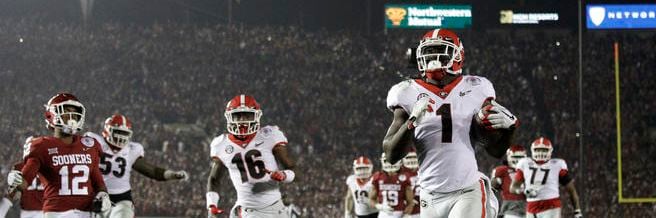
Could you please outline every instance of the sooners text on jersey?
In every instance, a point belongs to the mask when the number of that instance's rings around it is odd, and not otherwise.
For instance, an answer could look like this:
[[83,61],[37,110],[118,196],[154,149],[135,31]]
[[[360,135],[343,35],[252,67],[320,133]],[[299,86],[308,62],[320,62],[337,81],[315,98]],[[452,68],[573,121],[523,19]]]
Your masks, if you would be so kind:
[[412,188],[411,184],[410,179],[406,174],[402,173],[398,173],[391,175],[379,171],[375,173],[372,177],[372,183],[378,195],[377,198],[379,203],[383,203],[385,202],[396,211],[400,211],[403,212],[406,206],[405,198],[405,194],[406,190]]
[[[35,178],[37,172],[41,175],[40,179],[44,184],[45,190],[43,198],[43,210],[47,212],[59,212],[77,209],[83,211],[90,211],[92,201],[96,193],[96,189],[104,185],[98,166],[100,150],[100,146],[97,141],[89,137],[83,137],[74,135],[72,144],[65,144],[60,139],[49,136],[36,138],[32,141],[30,151],[25,158],[25,166],[22,170],[27,180]],[[31,172],[30,166],[31,162],[35,164],[36,172]]]

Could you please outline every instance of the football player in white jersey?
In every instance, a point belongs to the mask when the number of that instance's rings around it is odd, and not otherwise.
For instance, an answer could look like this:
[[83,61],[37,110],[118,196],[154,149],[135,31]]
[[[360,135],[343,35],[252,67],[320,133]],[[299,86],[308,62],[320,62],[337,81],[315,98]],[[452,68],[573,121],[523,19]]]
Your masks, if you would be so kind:
[[360,156],[353,161],[353,168],[354,174],[347,177],[346,183],[347,185],[347,193],[345,199],[345,218],[351,218],[355,207],[355,214],[357,218],[374,218],[378,217],[378,210],[369,203],[369,196],[373,190],[373,186],[371,182],[373,169],[373,165],[369,159],[363,156]]
[[186,180],[188,176],[186,171],[175,171],[156,166],[144,160],[144,150],[142,145],[136,142],[131,141],[133,132],[131,122],[126,116],[119,114],[115,114],[105,120],[103,127],[102,136],[92,132],[85,133],[86,136],[96,139],[101,145],[103,153],[100,159],[100,167],[103,178],[106,184],[112,205],[112,209],[103,213],[103,217],[115,218],[130,217],[135,217],[134,205],[131,193],[130,176],[133,169],[146,177],[160,181],[179,180]]
[[497,212],[498,203],[491,191],[489,179],[479,171],[475,157],[474,144],[470,137],[481,131],[493,132],[500,136],[481,144],[493,157],[501,158],[510,144],[518,119],[507,109],[495,102],[496,94],[491,82],[485,78],[479,76],[461,75],[465,56],[463,44],[454,32],[443,29],[435,29],[425,34],[417,47],[416,56],[421,78],[402,81],[391,88],[387,97],[387,106],[394,114],[394,118],[383,141],[383,148],[392,163],[400,160],[414,141],[420,162],[419,173],[421,217],[495,217]]
[[[561,205],[559,191],[559,184],[565,186],[570,195],[570,199],[575,209],[575,218],[583,218],[580,206],[579,199],[573,180],[569,175],[567,165],[563,159],[551,158],[553,146],[550,140],[544,137],[540,137],[531,144],[531,158],[523,158],[517,164],[517,173],[511,185],[511,191],[515,193],[524,193],[527,201],[526,213],[526,217],[549,218],[557,218],[561,217]],[[520,184],[524,184],[524,189],[523,191]]]
[[[287,150],[287,139],[281,130],[276,126],[265,126],[260,129],[260,120],[262,113],[260,106],[252,96],[240,94],[234,97],[228,103],[224,114],[227,122],[227,133],[214,138],[211,144],[211,150],[212,166],[209,174],[206,197],[209,217],[216,217],[223,211],[217,207],[220,198],[218,193],[221,175],[227,167],[231,181],[237,192],[237,201],[230,212],[230,217],[256,218],[274,218],[285,217],[287,213],[282,201],[278,183],[288,183],[293,182],[297,174],[294,170],[295,164],[289,156]],[[278,164],[282,164],[282,169]]]

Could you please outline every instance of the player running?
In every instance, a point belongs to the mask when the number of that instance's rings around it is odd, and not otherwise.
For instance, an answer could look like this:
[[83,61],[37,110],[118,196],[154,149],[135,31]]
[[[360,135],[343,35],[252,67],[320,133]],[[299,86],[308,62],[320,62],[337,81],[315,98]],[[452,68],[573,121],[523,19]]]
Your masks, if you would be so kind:
[[120,114],[115,114],[105,120],[103,127],[102,136],[92,132],[85,133],[85,136],[93,138],[100,143],[102,150],[102,155],[100,159],[100,168],[105,182],[107,186],[110,199],[113,204],[112,208],[104,213],[103,216],[112,218],[135,217],[135,212],[131,191],[130,178],[133,169],[146,177],[160,181],[165,181],[187,179],[189,175],[184,171],[178,171],[168,170],[158,166],[151,164],[144,160],[144,149],[142,145],[131,140],[133,132],[131,122],[127,117]]
[[475,156],[472,138],[478,130],[480,126],[501,136],[482,144],[491,155],[500,158],[510,144],[518,119],[507,109],[495,102],[496,94],[491,82],[484,77],[467,75],[462,75],[465,54],[463,44],[454,32],[443,29],[428,31],[422,38],[416,51],[416,56],[421,78],[402,81],[391,88],[387,97],[387,106],[394,114],[394,118],[383,141],[383,149],[389,156],[389,161],[395,163],[403,158],[408,146],[416,145],[419,161],[419,173],[421,217],[496,217],[498,203],[492,193],[488,177],[479,172]]
[[45,119],[48,129],[53,130],[53,136],[36,137],[28,143],[23,168],[19,171],[15,170],[10,173],[10,188],[18,188],[24,191],[27,187],[22,181],[33,181],[38,173],[44,183],[43,209],[45,218],[84,218],[91,217],[91,211],[102,212],[108,210],[111,205],[105,184],[98,166],[101,150],[99,143],[92,138],[78,135],[84,125],[86,109],[74,95],[67,93],[59,93],[51,98],[46,105]]
[[373,185],[371,182],[373,169],[373,165],[369,159],[363,156],[360,156],[353,161],[353,168],[354,174],[347,177],[346,183],[347,185],[347,193],[345,199],[345,218],[350,218],[354,211],[357,218],[374,218],[378,217],[378,211],[369,201],[369,197],[373,191]]
[[501,190],[502,202],[499,214],[505,218],[519,218],[525,216],[526,206],[526,200],[524,194],[517,194],[510,192],[510,186],[514,177],[517,172],[515,168],[520,160],[526,157],[526,150],[521,145],[513,145],[507,150],[506,157],[506,164],[498,166],[492,171],[491,180],[492,185],[496,190]]
[[[237,193],[237,201],[230,212],[230,217],[255,218],[281,218],[286,216],[286,210],[281,200],[281,194],[279,188],[279,183],[291,183],[295,178],[294,163],[287,153],[287,139],[281,130],[276,126],[267,126],[260,128],[260,120],[262,113],[260,106],[252,96],[242,94],[234,97],[228,103],[224,114],[227,121],[227,134],[223,134],[213,139],[211,146],[212,167],[209,174],[206,197],[209,217],[215,217],[223,211],[217,207],[220,198],[218,193],[221,175],[226,167]],[[282,164],[282,169],[278,164]]]
[[[565,186],[570,195],[572,205],[575,209],[575,218],[583,218],[582,213],[577,192],[575,188],[574,181],[569,175],[566,163],[563,159],[555,158],[551,158],[553,146],[550,140],[544,137],[540,137],[531,144],[531,158],[525,158],[520,160],[517,164],[517,172],[511,186],[511,190],[515,193],[524,193],[527,201],[526,214],[527,217],[547,218],[556,218],[561,217],[561,204],[559,192],[559,184]],[[524,190],[520,187],[524,185]]]

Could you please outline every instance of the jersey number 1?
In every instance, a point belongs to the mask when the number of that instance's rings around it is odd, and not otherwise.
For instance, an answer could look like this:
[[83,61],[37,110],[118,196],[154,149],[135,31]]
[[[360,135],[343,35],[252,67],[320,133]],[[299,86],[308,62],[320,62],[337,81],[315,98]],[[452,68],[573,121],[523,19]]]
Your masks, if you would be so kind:
[[452,121],[450,104],[442,104],[436,111],[436,116],[441,116],[442,126],[442,143],[451,143],[452,141]]
[[262,156],[261,152],[257,150],[250,150],[245,153],[243,159],[241,153],[236,153],[232,159],[231,162],[236,165],[240,172],[242,182],[247,182],[249,174],[252,179],[258,179],[262,178],[266,174],[265,169],[265,165],[262,160],[256,159]]

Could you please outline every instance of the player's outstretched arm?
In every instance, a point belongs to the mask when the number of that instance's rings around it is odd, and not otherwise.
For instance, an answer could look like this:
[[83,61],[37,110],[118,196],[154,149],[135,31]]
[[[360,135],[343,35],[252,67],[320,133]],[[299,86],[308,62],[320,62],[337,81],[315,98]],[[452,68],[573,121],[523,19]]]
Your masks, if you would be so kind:
[[411,138],[410,124],[412,121],[408,120],[409,116],[402,108],[396,108],[394,111],[394,118],[389,128],[383,141],[383,151],[385,152],[387,160],[391,163],[395,163],[401,160],[405,156],[406,147],[411,145]]
[[220,160],[212,158],[212,165],[210,170],[207,184],[206,189],[207,187],[206,200],[206,209],[208,209],[208,217],[216,217],[224,211],[220,209],[219,210],[218,205],[220,198],[218,193],[220,184],[220,180],[222,176],[224,165]]
[[149,178],[154,179],[158,181],[179,180],[187,180],[188,176],[187,172],[183,170],[179,171],[175,171],[162,168],[163,167],[156,166],[146,161],[141,157],[136,160],[132,168],[143,175]]
[[347,218],[351,217],[351,216],[353,209],[353,205],[352,194],[350,188],[347,187],[346,194],[344,201],[344,217]]
[[572,205],[575,209],[575,217],[578,218],[582,217],[582,215],[579,198],[578,194],[575,187],[574,180],[571,180],[566,186],[566,188],[569,194]]
[[273,149],[273,154],[277,162],[281,163],[285,170],[270,172],[271,179],[281,182],[289,183],[295,180],[298,180],[299,176],[295,170],[295,163],[290,157],[287,150],[286,145],[276,145]]

